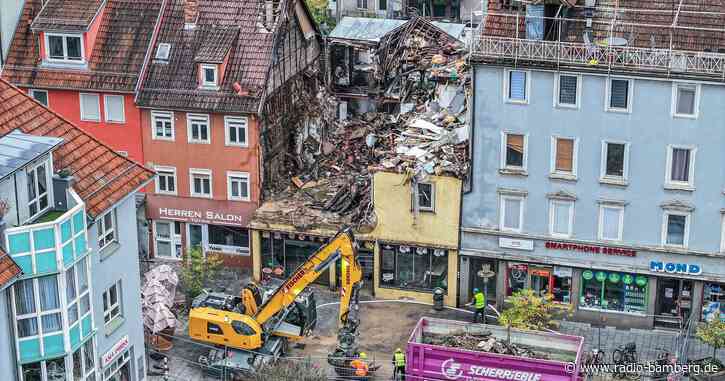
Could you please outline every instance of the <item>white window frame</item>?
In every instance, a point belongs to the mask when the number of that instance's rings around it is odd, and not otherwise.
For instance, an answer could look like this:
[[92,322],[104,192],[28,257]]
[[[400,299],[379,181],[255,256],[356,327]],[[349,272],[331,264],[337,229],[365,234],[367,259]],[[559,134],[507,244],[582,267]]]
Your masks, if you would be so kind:
[[[564,72],[555,74],[554,99],[554,107],[560,108],[573,109],[579,109],[581,105],[582,79],[582,75],[573,73]],[[576,88],[576,97],[575,104],[560,103],[560,81],[562,76],[574,77],[577,79]]]
[[[502,231],[520,233],[523,231],[524,219],[524,213],[526,198],[525,196],[510,195],[506,194],[500,195],[499,208],[500,209],[499,216],[499,229]],[[519,218],[519,228],[512,228],[504,226],[506,214],[505,216],[505,200],[515,200],[520,201]]]
[[[172,45],[169,43],[159,43],[155,54],[155,59],[157,60],[164,61],[168,61],[169,59]],[[165,51],[161,49],[163,48],[167,49],[165,50],[166,54],[160,54]]]
[[[99,251],[107,247],[113,243],[118,241],[119,237],[118,236],[116,209],[114,208],[100,216],[96,221],[97,236],[96,239],[100,241],[102,236],[104,241],[103,246],[99,243]],[[106,226],[105,221],[105,217],[110,214],[111,216],[111,227]],[[111,233],[113,233],[113,238],[107,241],[106,242],[106,237]]]
[[[154,255],[155,259],[159,259],[182,260],[182,255],[177,255],[177,250],[176,252],[177,245],[181,245],[181,235],[176,233],[176,229],[175,229],[177,221],[167,220],[154,220],[153,223]],[[171,250],[171,256],[168,257],[159,255],[158,245],[158,241],[167,242],[169,243]],[[170,238],[159,238],[158,233],[158,224],[169,224],[170,228]]]
[[[676,118],[697,119],[699,116],[699,108],[701,92],[701,84],[696,83],[675,81],[672,84],[671,112],[672,117]],[[687,88],[691,88],[695,90],[695,95],[693,109],[693,114],[682,114],[677,112],[677,105],[679,97],[679,91],[678,91],[680,87]]]
[[159,172],[171,172],[173,177],[172,177],[174,184],[174,190],[173,192],[166,190],[160,189],[160,182],[159,180],[161,176],[160,173],[155,182],[155,193],[159,194],[172,195],[177,195],[178,191],[177,172],[175,167],[167,166],[154,166],[154,170],[158,173]]
[[[578,151],[579,139],[575,137],[555,135],[551,137],[550,162],[550,177],[558,179],[572,180],[576,180],[578,175]],[[573,140],[572,165],[572,173],[557,171],[556,166],[557,144],[557,139]]]
[[[634,79],[627,77],[607,77],[606,81],[605,104],[605,111],[609,112],[622,113],[631,113],[632,109],[634,94]],[[628,81],[628,87],[627,108],[623,108],[611,107],[611,84],[613,80],[623,80]]]
[[[152,140],[160,140],[175,141],[175,122],[174,113],[171,111],[151,111],[151,128]],[[156,133],[156,124],[157,118],[169,118],[171,126],[171,137],[163,136],[158,136]]]
[[[528,133],[520,133],[509,131],[501,131],[501,148],[500,165],[500,169],[503,170],[525,172],[527,171],[528,159]],[[508,135],[522,135],[524,148],[522,163],[522,167],[513,166],[507,165],[506,161],[507,147],[507,139]]]
[[[665,175],[665,188],[678,190],[695,191],[695,168],[697,148],[692,145],[668,145],[667,147]],[[685,149],[690,151],[689,159],[688,182],[674,181],[671,179],[672,159],[674,149]]]
[[[54,202],[52,189],[53,185],[52,178],[52,166],[50,163],[48,158],[45,159],[34,164],[26,169],[26,181],[28,180],[27,173],[30,172],[34,172],[35,185],[33,184],[36,193],[35,198],[31,199],[29,194],[27,194],[28,221],[42,215],[54,205]],[[46,188],[45,193],[47,200],[47,204],[45,208],[40,209],[40,200],[42,196],[39,189],[38,178],[38,167],[45,166],[45,180]],[[34,215],[30,213],[30,206],[33,202],[37,204],[37,211]]]
[[[417,183],[415,189],[413,196],[414,198],[413,202],[417,203],[417,207],[419,211],[431,212],[435,212],[436,200],[436,190],[435,183],[429,182],[424,182],[422,183]],[[431,207],[424,206],[419,205],[419,190],[418,186],[421,184],[431,185]]]
[[[566,238],[570,238],[573,234],[574,212],[574,201],[572,200],[551,199],[549,203],[549,235],[553,237]],[[567,228],[567,233],[556,233],[554,227],[556,218],[555,213],[555,207],[557,204],[568,205]]]
[[[219,69],[218,65],[214,64],[200,64],[200,72],[201,78],[200,82],[202,88],[217,88],[219,85]],[[210,69],[213,70],[214,76],[214,81],[210,82],[206,80],[206,70]]]
[[[617,242],[621,242],[623,239],[624,207],[623,205],[604,204],[600,204],[599,207],[598,230],[598,239],[602,241]],[[619,214],[618,229],[618,237],[615,239],[604,237],[604,209],[612,209],[617,210]]]
[[[45,60],[49,62],[55,63],[86,64],[85,50],[85,46],[83,36],[80,34],[56,33],[46,32],[44,34],[44,39],[46,55]],[[52,36],[62,37],[63,43],[64,58],[61,59],[57,58],[51,58],[50,53],[49,38]],[[81,60],[76,60],[68,59],[67,39],[68,37],[77,38],[80,40],[80,48]]]
[[[661,245],[664,247],[681,248],[685,249],[688,248],[689,242],[689,237],[691,218],[691,212],[678,211],[672,210],[665,210],[663,213],[662,225],[661,240]],[[671,215],[685,216],[685,224],[683,241],[683,245],[669,244],[667,243],[667,239],[668,217]]]
[[[602,140],[601,147],[600,177],[600,182],[605,183],[619,185],[627,185],[629,178],[629,161],[630,143],[625,141],[609,140]],[[608,147],[608,144],[619,144],[624,145],[623,172],[622,176],[617,176],[607,175],[606,171]]]
[[[18,315],[16,307],[16,296],[15,288],[20,285],[17,281],[9,291],[11,296],[11,309],[14,322],[14,331],[15,343],[19,343],[20,340],[24,340],[38,339],[41,344],[41,348],[45,336],[49,334],[53,334],[64,330],[63,326],[67,318],[64,317],[64,309],[68,307],[64,303],[66,289],[61,285],[61,274],[57,273],[24,280],[31,282],[33,287],[33,301],[35,311],[27,314]],[[39,283],[39,278],[44,278],[46,277],[55,277],[57,287],[59,303],[59,308],[41,311],[41,303]],[[60,314],[61,318],[61,330],[59,331],[46,333],[43,328],[42,317],[55,314]],[[35,319],[37,327],[37,334],[20,338],[19,335],[19,321],[31,318]]]
[[[249,122],[248,117],[244,116],[240,117],[234,116],[225,116],[224,119],[225,141],[225,146],[248,147],[249,141]],[[229,129],[231,128],[232,123],[244,123],[244,143],[235,142],[231,142],[230,139]],[[237,128],[237,136],[239,136],[239,131],[240,127],[234,127]]]
[[[117,319],[123,317],[123,310],[121,301],[122,297],[122,292],[121,281],[120,279],[103,290],[102,296],[103,316],[104,326],[107,326],[113,322]],[[115,304],[110,304],[110,291],[112,287],[116,287],[116,295],[117,299]],[[112,313],[113,309],[117,307],[119,311],[115,314]],[[105,320],[108,316],[108,321]],[[106,305],[108,307],[106,310]]]
[[[210,115],[206,114],[186,113],[187,129],[187,139],[188,143],[195,144],[211,144],[211,120]],[[193,138],[192,129],[192,120],[198,122],[206,122],[207,139],[197,139]]]
[[[101,113],[100,100],[100,95],[97,93],[79,93],[80,115],[80,120],[83,121],[96,122],[100,122],[102,117]],[[98,118],[96,119],[90,119],[84,116],[86,111],[83,105],[83,96],[96,97],[98,108],[97,106]]]
[[721,253],[725,253],[725,213],[721,213],[721,238],[720,251]]
[[[125,97],[122,95],[104,95],[104,113],[105,121],[109,123],[113,123],[122,124],[126,122],[125,113]],[[109,102],[109,99],[117,99],[120,98],[121,102],[121,114],[122,118],[119,120],[114,120],[109,118],[109,110],[108,106]]]
[[39,103],[41,103],[35,97],[35,93],[45,93],[46,97],[47,103],[44,107],[50,107],[50,103],[49,94],[48,90],[38,89],[28,89],[28,94],[35,100]]
[[[505,103],[514,104],[529,104],[530,100],[531,78],[531,71],[527,70],[511,69],[504,69],[503,94],[503,99]],[[512,72],[524,72],[526,77],[525,84],[525,99],[521,100],[513,99],[509,97],[509,91],[510,73]]]
[[[212,170],[208,169],[196,168],[189,168],[189,177],[190,193],[191,197],[202,198],[206,198],[210,199],[213,198],[213,179]],[[210,193],[207,195],[194,192],[194,176],[196,175],[209,176],[209,187]]]
[[[227,199],[233,201],[250,201],[251,197],[251,178],[249,173],[246,172],[228,171],[226,172],[227,178]],[[246,178],[247,197],[234,197],[232,194],[232,186],[233,178]]]

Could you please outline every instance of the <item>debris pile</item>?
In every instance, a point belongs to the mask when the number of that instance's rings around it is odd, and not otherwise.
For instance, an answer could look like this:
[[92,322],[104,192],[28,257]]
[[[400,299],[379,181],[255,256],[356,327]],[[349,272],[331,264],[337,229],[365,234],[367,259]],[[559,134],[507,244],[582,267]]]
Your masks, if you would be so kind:
[[434,334],[425,334],[422,341],[427,344],[458,348],[467,350],[517,356],[520,357],[540,359],[549,359],[545,353],[535,352],[529,348],[502,340],[497,338],[488,331],[484,331],[483,333],[474,335],[472,334],[446,335]]

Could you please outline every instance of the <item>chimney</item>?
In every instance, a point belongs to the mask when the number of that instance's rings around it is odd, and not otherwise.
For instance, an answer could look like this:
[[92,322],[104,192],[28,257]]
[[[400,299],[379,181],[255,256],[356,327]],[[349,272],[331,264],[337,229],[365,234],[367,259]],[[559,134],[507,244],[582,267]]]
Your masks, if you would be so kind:
[[273,1],[271,0],[266,0],[265,3],[265,26],[269,29],[273,28],[274,20],[274,8]]
[[184,23],[185,21],[184,28],[187,29],[191,29],[195,28],[198,17],[198,0],[184,0],[183,10],[184,14]]

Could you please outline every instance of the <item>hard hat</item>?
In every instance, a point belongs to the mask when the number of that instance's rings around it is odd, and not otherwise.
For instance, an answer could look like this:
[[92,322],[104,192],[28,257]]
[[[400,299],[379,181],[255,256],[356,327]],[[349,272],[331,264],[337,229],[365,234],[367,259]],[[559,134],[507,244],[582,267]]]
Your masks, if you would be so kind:
[[396,351],[397,352],[402,352],[401,348],[397,348]]
[[479,291],[479,289],[478,288],[474,288],[473,291],[473,293],[478,293]]
[[359,357],[362,359],[366,359],[367,357],[366,353],[364,352],[360,352]]

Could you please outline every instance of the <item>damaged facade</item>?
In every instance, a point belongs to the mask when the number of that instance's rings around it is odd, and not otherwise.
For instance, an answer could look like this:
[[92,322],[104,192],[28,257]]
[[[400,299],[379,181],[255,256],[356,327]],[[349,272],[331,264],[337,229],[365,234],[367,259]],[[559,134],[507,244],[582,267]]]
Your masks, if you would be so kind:
[[[331,91],[323,88],[306,102],[309,118],[295,130],[294,146],[289,152],[288,179],[277,183],[279,189],[257,209],[251,222],[255,279],[271,276],[286,277],[343,226],[352,226],[361,245],[360,254],[368,287],[379,298],[409,297],[430,302],[433,288],[442,287],[448,305],[455,305],[459,208],[462,183],[468,172],[468,77],[463,44],[424,19],[414,19],[384,34],[372,55],[381,66],[375,70],[392,74],[377,78],[375,87],[356,95],[356,99],[372,106],[368,109],[351,108],[341,114],[350,93],[336,97],[338,88],[331,84]],[[333,287],[337,284],[338,272],[334,267],[319,281]],[[331,63],[328,70],[340,72]]]

